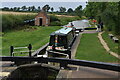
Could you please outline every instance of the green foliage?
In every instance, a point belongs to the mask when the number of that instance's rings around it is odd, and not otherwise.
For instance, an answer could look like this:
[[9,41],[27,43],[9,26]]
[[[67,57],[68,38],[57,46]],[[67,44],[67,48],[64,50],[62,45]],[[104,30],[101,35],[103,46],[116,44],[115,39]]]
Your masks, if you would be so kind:
[[59,12],[50,12],[57,15],[68,15],[68,13],[66,12],[63,13]]
[[47,3],[42,9],[43,10],[47,12],[49,11],[50,7]]
[[75,11],[71,8],[70,7],[67,11],[67,14],[66,15],[76,16],[76,15]]
[[67,10],[66,9],[65,7],[59,7],[60,10],[59,11],[63,13]]
[[2,30],[4,31],[9,30],[13,30],[14,29],[23,27],[25,23],[23,22],[26,20],[34,19],[35,15],[15,15],[7,14],[3,14],[2,17]]
[[118,59],[114,57],[108,53],[106,51],[100,43],[98,38],[97,37],[97,33],[92,33],[94,34],[83,34],[81,39],[80,44],[78,47],[76,55],[76,58],[82,60],[99,61],[102,62],[118,62]]
[[120,35],[120,28],[118,20],[119,21],[118,15],[119,11],[120,2],[88,2],[88,4],[87,4],[85,9],[84,10],[84,14],[88,17],[95,17],[97,20],[99,24],[101,21],[107,26],[107,30],[110,31],[112,31],[114,34],[119,35]]
[[50,16],[50,20],[51,22],[56,21],[60,21],[57,16],[51,15]]
[[61,25],[60,21],[57,16],[51,15],[50,16],[50,26],[60,26]]
[[50,25],[51,26],[61,26],[61,25],[60,21],[53,21],[55,22],[51,22]]
[[81,20],[80,19],[79,17],[59,17],[59,19],[61,23],[61,25],[67,25],[69,22],[77,20]]
[[[61,28],[62,27],[56,26],[42,27],[33,26],[31,27],[23,30],[15,31],[5,32],[3,37],[2,35],[2,52],[3,56],[8,56],[10,55],[10,51],[9,50],[10,46],[17,46],[19,47],[28,46],[28,44],[32,44],[33,48],[33,50],[37,50],[38,49],[44,45],[49,41],[49,36],[51,32],[52,34],[52,32],[57,30]],[[23,55],[25,54],[20,54],[17,56]],[[15,55],[17,55],[16,53]]]
[[75,9],[75,14],[81,18],[82,14],[83,14],[82,7],[81,5],[79,6]]
[[61,16],[59,17],[52,15],[50,15],[50,23],[51,21],[50,26],[60,26],[67,25],[69,22],[77,20],[81,20],[80,19],[79,17],[70,17],[64,16],[66,17]]
[[70,8],[66,11],[69,13],[73,13],[74,12],[72,8]]
[[10,11],[9,7],[5,7],[0,10],[6,11]]
[[53,6],[51,9],[52,13],[54,10]]

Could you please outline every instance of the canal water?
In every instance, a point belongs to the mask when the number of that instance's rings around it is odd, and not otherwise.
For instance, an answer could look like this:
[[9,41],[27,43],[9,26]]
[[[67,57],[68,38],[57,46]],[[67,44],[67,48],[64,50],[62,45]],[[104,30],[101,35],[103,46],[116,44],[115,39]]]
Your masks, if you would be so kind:
[[89,24],[89,20],[84,20],[86,19],[82,20],[79,20],[70,22],[65,26],[71,26],[71,22],[73,24],[76,29],[83,29],[87,27],[88,27],[92,26]]

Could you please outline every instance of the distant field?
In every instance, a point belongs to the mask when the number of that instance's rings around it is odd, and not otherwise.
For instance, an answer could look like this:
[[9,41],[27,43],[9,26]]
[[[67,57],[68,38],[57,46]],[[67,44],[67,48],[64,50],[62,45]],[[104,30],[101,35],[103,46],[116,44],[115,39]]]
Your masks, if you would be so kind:
[[99,39],[97,37],[97,33],[92,33],[94,34],[83,34],[79,45],[77,51],[76,55],[76,59],[85,60],[95,61],[106,62],[118,62],[118,59],[112,56],[108,53],[106,51],[103,47],[99,41]]
[[30,12],[32,13],[28,12],[18,12],[6,11],[0,11],[0,14],[7,14],[20,15],[32,15],[33,14],[34,15],[38,13],[34,13]]
[[[39,13],[27,12],[18,12],[6,11],[0,11],[0,14],[6,14],[19,15],[33,15],[31,14],[36,15]],[[64,15],[60,15],[54,14],[55,16],[60,17],[77,17],[75,16]],[[54,15],[52,14],[47,14],[50,15]]]
[[28,44],[32,44],[33,48],[33,50],[36,50],[47,43],[49,40],[49,36],[51,32],[52,34],[52,32],[57,30],[61,28],[62,27],[57,26],[49,27],[51,26],[47,27],[40,27],[34,26],[32,27],[36,27],[31,29],[26,29],[18,31],[14,31],[6,32],[3,37],[2,42],[2,55],[5,56],[9,56],[10,54],[10,46],[16,46],[20,47],[18,46],[23,47],[21,46],[25,47],[23,46],[28,46]]
[[64,15],[56,15],[54,16],[61,17],[76,17],[78,16],[74,16]]

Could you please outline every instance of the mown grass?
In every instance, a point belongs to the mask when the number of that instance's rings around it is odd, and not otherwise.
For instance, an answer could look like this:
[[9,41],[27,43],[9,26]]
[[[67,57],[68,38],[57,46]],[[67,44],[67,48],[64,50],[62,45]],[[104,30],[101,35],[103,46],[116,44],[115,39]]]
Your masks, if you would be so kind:
[[109,38],[111,37],[109,37],[107,32],[104,32],[102,35],[103,38],[109,47],[111,51],[118,53],[118,43],[116,43],[111,39]]
[[103,47],[99,41],[99,39],[97,37],[97,33],[92,33],[94,34],[83,34],[79,45],[76,53],[76,59],[85,60],[95,61],[106,62],[118,62],[118,59],[112,56],[108,53],[106,51]]
[[10,54],[10,46],[28,46],[28,44],[32,44],[33,48],[33,50],[35,50],[46,44],[49,40],[49,36],[51,32],[52,34],[52,32],[57,30],[61,28],[62,27],[56,26],[42,27],[32,26],[37,28],[33,29],[35,28],[31,29],[29,29],[17,31],[12,31],[4,33],[4,35],[2,39],[2,56],[9,56]]

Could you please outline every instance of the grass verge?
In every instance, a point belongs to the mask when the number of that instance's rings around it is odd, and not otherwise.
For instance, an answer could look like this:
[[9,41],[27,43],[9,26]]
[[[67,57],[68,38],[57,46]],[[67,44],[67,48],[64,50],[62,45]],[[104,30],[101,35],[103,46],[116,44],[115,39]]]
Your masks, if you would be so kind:
[[102,35],[103,38],[109,47],[111,51],[116,52],[114,53],[118,53],[118,43],[116,43],[111,39],[109,38],[111,37],[109,37],[107,32],[104,32]]
[[99,41],[99,39],[97,37],[97,33],[92,33],[94,34],[83,34],[79,45],[76,53],[76,59],[85,60],[95,61],[106,62],[118,62],[118,59],[107,53],[105,49],[104,49]]
[[35,50],[46,44],[49,40],[49,36],[51,32],[52,34],[52,32],[57,30],[61,28],[62,27],[56,26],[50,27],[52,26],[48,27],[42,27],[32,26],[37,28],[33,28],[24,30],[16,31],[12,31],[4,33],[4,36],[2,38],[2,56],[9,56],[10,54],[10,46],[22,46],[20,47],[24,46],[28,46],[28,44],[32,44],[33,48],[33,50]]

